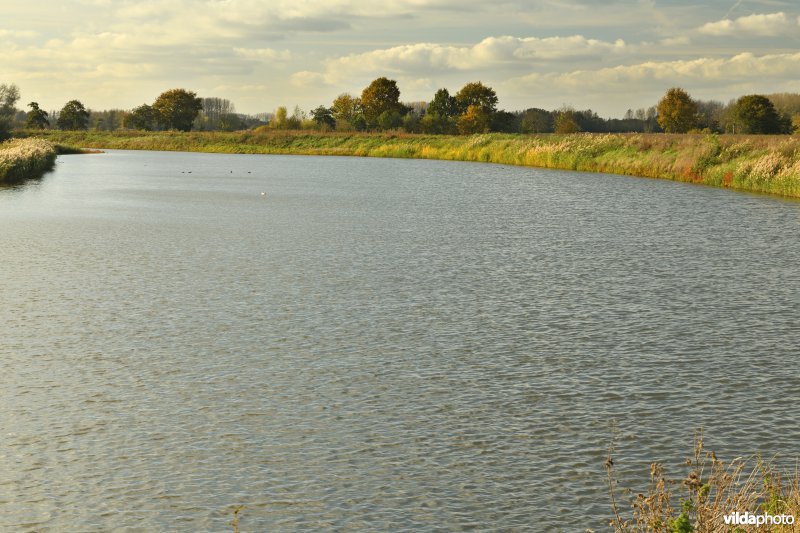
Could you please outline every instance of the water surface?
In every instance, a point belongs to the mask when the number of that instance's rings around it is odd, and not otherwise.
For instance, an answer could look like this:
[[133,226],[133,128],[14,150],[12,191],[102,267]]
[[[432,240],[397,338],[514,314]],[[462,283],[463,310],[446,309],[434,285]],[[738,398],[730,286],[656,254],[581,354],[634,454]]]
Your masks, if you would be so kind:
[[794,463],[800,440],[798,348],[800,344],[800,203],[656,180],[476,164],[408,160],[226,155],[111,151],[100,155],[60,157],[55,172],[20,187],[0,190],[0,266],[0,529],[18,531],[168,530],[229,531],[235,505],[244,505],[242,531],[347,530],[601,530],[610,514],[602,465],[616,420],[616,457],[623,474],[646,479],[651,461],[660,460],[679,475],[696,427],[705,427],[707,445],[725,458],[759,452]]

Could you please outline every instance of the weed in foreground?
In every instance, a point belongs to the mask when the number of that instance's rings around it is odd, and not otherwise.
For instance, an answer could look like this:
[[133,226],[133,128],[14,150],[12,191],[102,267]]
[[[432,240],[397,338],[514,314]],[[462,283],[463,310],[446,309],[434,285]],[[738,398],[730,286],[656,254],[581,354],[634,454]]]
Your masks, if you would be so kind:
[[[702,533],[759,531],[778,532],[800,532],[800,473],[796,472],[786,479],[774,462],[764,460],[760,457],[736,458],[727,463],[719,460],[714,452],[705,451],[702,430],[697,430],[693,456],[686,460],[687,476],[678,479],[668,478],[662,465],[654,462],[650,469],[650,483],[647,492],[630,497],[632,516],[625,518],[619,502],[618,482],[615,475],[612,442],[605,465],[613,515],[610,525],[617,532],[637,532]],[[752,523],[759,517],[764,521],[772,517],[776,521],[757,526]],[[746,513],[750,520],[737,523],[732,519],[737,512],[741,518]]]
[[236,505],[233,510],[233,519],[231,525],[233,528],[233,533],[240,533],[240,513],[245,509],[245,505]]

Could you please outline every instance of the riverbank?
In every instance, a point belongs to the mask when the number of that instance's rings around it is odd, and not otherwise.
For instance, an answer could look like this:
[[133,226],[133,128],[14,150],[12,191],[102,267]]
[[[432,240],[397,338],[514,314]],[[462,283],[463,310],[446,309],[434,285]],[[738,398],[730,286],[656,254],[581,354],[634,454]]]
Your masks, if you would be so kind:
[[559,169],[611,173],[697,183],[746,191],[767,193],[790,197],[800,197],[800,136],[759,136],[680,134],[606,134],[539,135],[491,134],[468,136],[442,136],[436,135],[292,132],[272,131],[220,132],[77,132],[45,131],[42,136],[56,143],[87,148],[243,153],[386,157],[471,161]]
[[24,139],[13,139],[0,144],[0,183],[11,183],[30,178],[38,177],[53,167],[57,154],[57,148],[50,142],[36,138],[28,138]]

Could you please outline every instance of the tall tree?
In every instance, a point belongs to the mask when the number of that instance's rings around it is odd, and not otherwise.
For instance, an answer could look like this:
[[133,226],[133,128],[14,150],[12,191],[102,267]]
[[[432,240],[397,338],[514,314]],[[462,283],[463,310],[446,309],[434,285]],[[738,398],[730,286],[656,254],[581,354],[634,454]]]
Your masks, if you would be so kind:
[[475,105],[470,105],[464,113],[457,119],[457,129],[460,134],[468,134],[485,133],[489,131],[490,115],[482,107]]
[[123,118],[123,126],[126,128],[140,130],[151,131],[157,127],[157,120],[156,113],[150,105],[144,104],[135,108]]
[[554,124],[553,113],[540,108],[532,108],[527,110],[523,113],[521,118],[520,129],[522,133],[546,133],[553,132],[554,128]]
[[780,116],[771,101],[763,95],[747,95],[737,99],[733,112],[737,126],[737,133],[763,134],[791,133],[791,121]]
[[511,133],[520,133],[520,122],[518,117],[516,114],[502,110],[493,114],[490,121],[490,130],[494,132]]
[[152,105],[154,111],[161,126],[167,129],[173,129],[181,131],[190,131],[194,121],[198,114],[203,108],[201,99],[197,97],[196,93],[182,89],[172,89],[161,94]]
[[336,124],[337,129],[345,130],[354,129],[360,129],[358,126],[360,122],[361,110],[361,100],[347,93],[342,93],[333,102],[331,108],[331,112]]
[[328,130],[335,129],[336,125],[331,109],[321,105],[310,112],[313,121],[319,129]]
[[426,113],[433,114],[446,118],[455,117],[460,114],[458,104],[455,97],[451,96],[446,88],[443,88],[436,91],[433,99],[428,106]]
[[58,128],[62,130],[83,130],[87,129],[90,114],[79,100],[71,100],[62,108],[58,115],[57,124]]
[[270,122],[270,127],[274,129],[280,129],[285,130],[290,129],[289,125],[288,116],[288,109],[284,106],[279,106],[275,111],[273,119]]
[[478,107],[489,116],[495,113],[498,100],[498,98],[494,90],[489,87],[484,85],[480,81],[466,84],[455,96],[458,107],[459,114],[466,113],[469,106],[474,106]]
[[664,131],[668,133],[685,133],[696,127],[698,123],[698,110],[697,105],[686,91],[679,87],[675,87],[668,90],[664,97],[659,101],[657,108],[657,119],[659,124]]
[[288,129],[295,130],[301,129],[303,122],[307,120],[307,116],[305,112],[297,105],[296,105],[291,116],[287,119],[288,125]]
[[233,103],[226,99],[215,97],[207,97],[201,99],[202,105],[202,112],[198,120],[201,124],[202,128],[211,131],[223,129],[222,125],[224,121],[227,127],[231,121],[230,115],[235,114],[235,107]]
[[15,105],[20,97],[19,89],[15,84],[0,84],[0,141],[10,137],[14,116],[16,112]]
[[38,102],[32,102],[27,105],[31,108],[31,111],[27,113],[26,124],[28,128],[44,129],[49,126],[48,113],[40,108]]
[[577,112],[572,107],[564,106],[555,112],[554,121],[554,132],[561,134],[569,134],[581,131],[577,118]]
[[401,116],[406,109],[399,103],[400,91],[395,80],[391,80],[385,77],[381,77],[376,79],[367,87],[362,91],[361,102],[364,117],[369,126],[376,126],[380,116],[386,112],[396,112]]
[[435,113],[427,112],[419,121],[419,126],[422,132],[434,134],[453,134],[457,132],[457,117],[445,117]]
[[696,100],[698,112],[698,123],[696,127],[713,132],[722,132],[721,126],[725,105],[721,102],[712,100],[708,101]]

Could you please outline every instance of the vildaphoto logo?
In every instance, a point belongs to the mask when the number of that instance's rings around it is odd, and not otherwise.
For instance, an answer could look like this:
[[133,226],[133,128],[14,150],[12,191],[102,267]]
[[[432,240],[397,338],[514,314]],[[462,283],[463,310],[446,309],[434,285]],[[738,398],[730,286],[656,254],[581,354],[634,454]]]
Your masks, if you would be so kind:
[[795,517],[792,515],[771,515],[766,513],[760,514],[734,512],[724,516],[724,523],[727,525],[754,525],[758,526],[767,525],[793,525],[795,522]]

